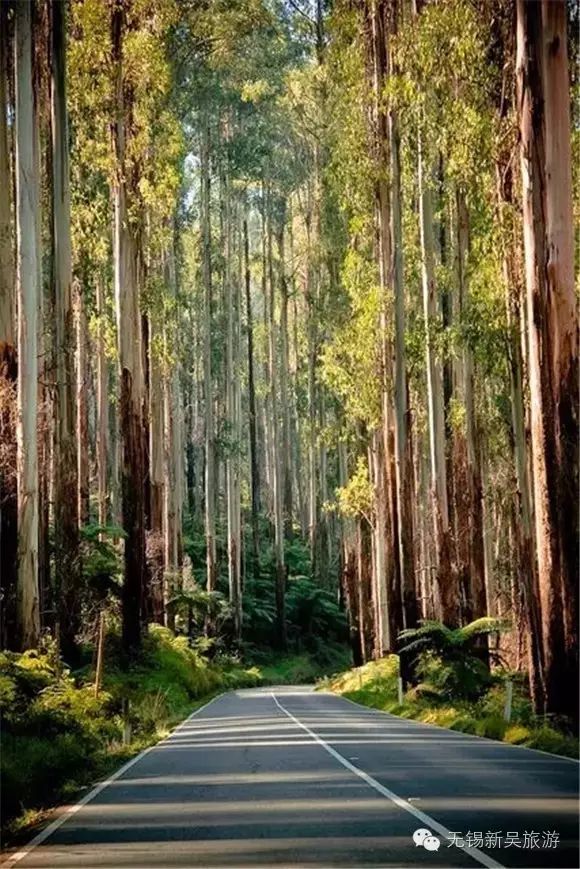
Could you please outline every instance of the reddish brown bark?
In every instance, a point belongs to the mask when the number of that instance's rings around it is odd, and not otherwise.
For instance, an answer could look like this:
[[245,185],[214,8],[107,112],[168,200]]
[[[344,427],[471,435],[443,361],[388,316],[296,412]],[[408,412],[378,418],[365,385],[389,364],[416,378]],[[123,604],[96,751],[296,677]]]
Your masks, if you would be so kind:
[[578,567],[577,554],[578,514],[577,484],[578,480],[578,338],[574,298],[569,113],[565,2],[529,3],[517,0],[517,74],[520,129],[528,322],[531,429],[538,576],[542,615],[547,710],[578,720]]
[[372,614],[372,581],[371,558],[371,538],[370,529],[365,519],[358,519],[357,523],[356,540],[356,554],[358,581],[358,600],[360,647],[360,652],[363,663],[369,661],[372,657],[374,638]]

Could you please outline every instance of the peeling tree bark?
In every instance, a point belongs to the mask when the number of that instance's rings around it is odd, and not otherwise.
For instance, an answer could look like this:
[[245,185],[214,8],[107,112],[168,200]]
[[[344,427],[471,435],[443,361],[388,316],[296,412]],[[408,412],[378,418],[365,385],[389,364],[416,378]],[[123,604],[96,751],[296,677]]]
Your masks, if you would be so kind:
[[565,2],[528,3],[517,0],[517,75],[520,130],[528,326],[531,431],[536,538],[543,635],[547,711],[578,719],[578,660],[577,623],[578,570],[577,555],[578,513],[577,491],[578,473],[578,338],[574,296],[570,142]]

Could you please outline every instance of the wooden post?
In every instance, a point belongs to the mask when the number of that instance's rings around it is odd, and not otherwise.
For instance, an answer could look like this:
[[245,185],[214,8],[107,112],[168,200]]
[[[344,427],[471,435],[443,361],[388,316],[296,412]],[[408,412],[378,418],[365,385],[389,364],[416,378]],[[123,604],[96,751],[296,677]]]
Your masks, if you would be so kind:
[[403,681],[402,677],[399,676],[397,680],[398,694],[398,703],[399,705],[403,705],[404,700],[403,687]]
[[509,723],[511,719],[512,708],[513,688],[513,682],[510,680],[506,682],[506,694],[504,710],[504,717],[505,721]]
[[122,702],[123,731],[123,745],[126,746],[130,744],[131,740],[131,726],[129,714],[130,712],[130,702],[128,698],[124,698]]
[[95,680],[95,685],[94,690],[95,698],[98,698],[102,680],[104,647],[104,611],[101,611],[99,618],[99,628],[97,646],[97,656]]

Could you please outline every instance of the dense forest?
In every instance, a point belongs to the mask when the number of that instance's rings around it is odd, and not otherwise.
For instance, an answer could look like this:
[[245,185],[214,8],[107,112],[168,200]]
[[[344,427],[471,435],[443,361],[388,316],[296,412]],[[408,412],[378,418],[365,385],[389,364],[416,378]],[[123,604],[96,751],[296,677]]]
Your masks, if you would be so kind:
[[0,514],[1,647],[16,653],[56,643],[61,658],[73,668],[103,631],[120,636],[119,655],[130,664],[155,622],[188,639],[211,658],[225,649],[242,657],[257,648],[317,650],[322,642],[349,643],[355,666],[398,650],[400,632],[437,622],[453,629],[480,621],[479,653],[485,658],[497,638],[485,631],[502,623],[501,652],[511,668],[526,673],[535,710],[578,722],[578,349],[573,226],[578,214],[578,118],[570,118],[578,92],[575,4],[551,0],[1,0],[0,9]]

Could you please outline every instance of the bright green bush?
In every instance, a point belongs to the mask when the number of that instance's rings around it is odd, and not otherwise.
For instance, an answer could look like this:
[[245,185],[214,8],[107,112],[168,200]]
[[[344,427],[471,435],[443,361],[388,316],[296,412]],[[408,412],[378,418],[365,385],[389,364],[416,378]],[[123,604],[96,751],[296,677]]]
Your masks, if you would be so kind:
[[113,633],[107,638],[103,688],[96,699],[88,670],[74,676],[60,664],[53,650],[17,654],[8,652],[0,654],[0,710],[2,714],[2,750],[0,758],[1,795],[3,822],[9,821],[26,809],[48,806],[79,784],[89,781],[118,749],[123,736],[122,705],[124,700],[130,700],[129,718],[136,747],[140,748],[158,738],[171,726],[190,712],[195,701],[221,690],[253,686],[263,680],[258,670],[244,670],[233,661],[210,662],[190,646],[187,638],[174,636],[168,629],[153,625],[144,641],[141,658],[126,670],[118,666],[118,638]]
[[458,628],[450,628],[438,621],[423,620],[418,627],[401,631],[399,635],[400,653],[415,659],[416,674],[425,685],[425,691],[433,695],[439,694],[441,698],[475,700],[480,697],[495,680],[487,662],[497,662],[497,654],[490,650],[483,654],[483,643],[490,634],[508,630],[509,624],[504,620],[488,617],[484,617]]
[[504,735],[504,741],[516,745],[520,745],[528,743],[531,737],[531,732],[529,728],[517,723],[516,725],[508,727]]
[[579,757],[579,747],[578,740],[572,737],[562,733],[547,725],[544,725],[532,731],[529,739],[526,743],[527,746],[536,749],[575,758]]
[[[513,685],[512,698],[512,721],[528,725],[532,725],[534,721],[534,713],[530,698],[526,695],[524,686],[515,674],[505,674],[512,678]],[[483,715],[503,716],[506,697],[506,683],[503,679],[492,686],[481,699],[478,705],[480,710]]]
[[[399,704],[397,695],[398,657],[393,655],[341,673],[323,683],[324,687],[362,704],[398,715],[458,731],[572,757],[579,757],[579,743],[577,739],[556,728],[555,723],[538,722],[532,711],[531,701],[526,694],[522,676],[499,671],[473,691],[478,700],[467,700],[463,691],[454,697],[448,695],[449,687],[458,672],[449,677],[449,666],[431,653],[423,653],[420,675],[429,677],[429,682],[425,681],[405,692],[403,704]],[[503,720],[507,676],[514,681],[511,724]]]
[[507,723],[502,717],[495,715],[490,715],[478,720],[476,726],[476,735],[502,741],[507,728]]

